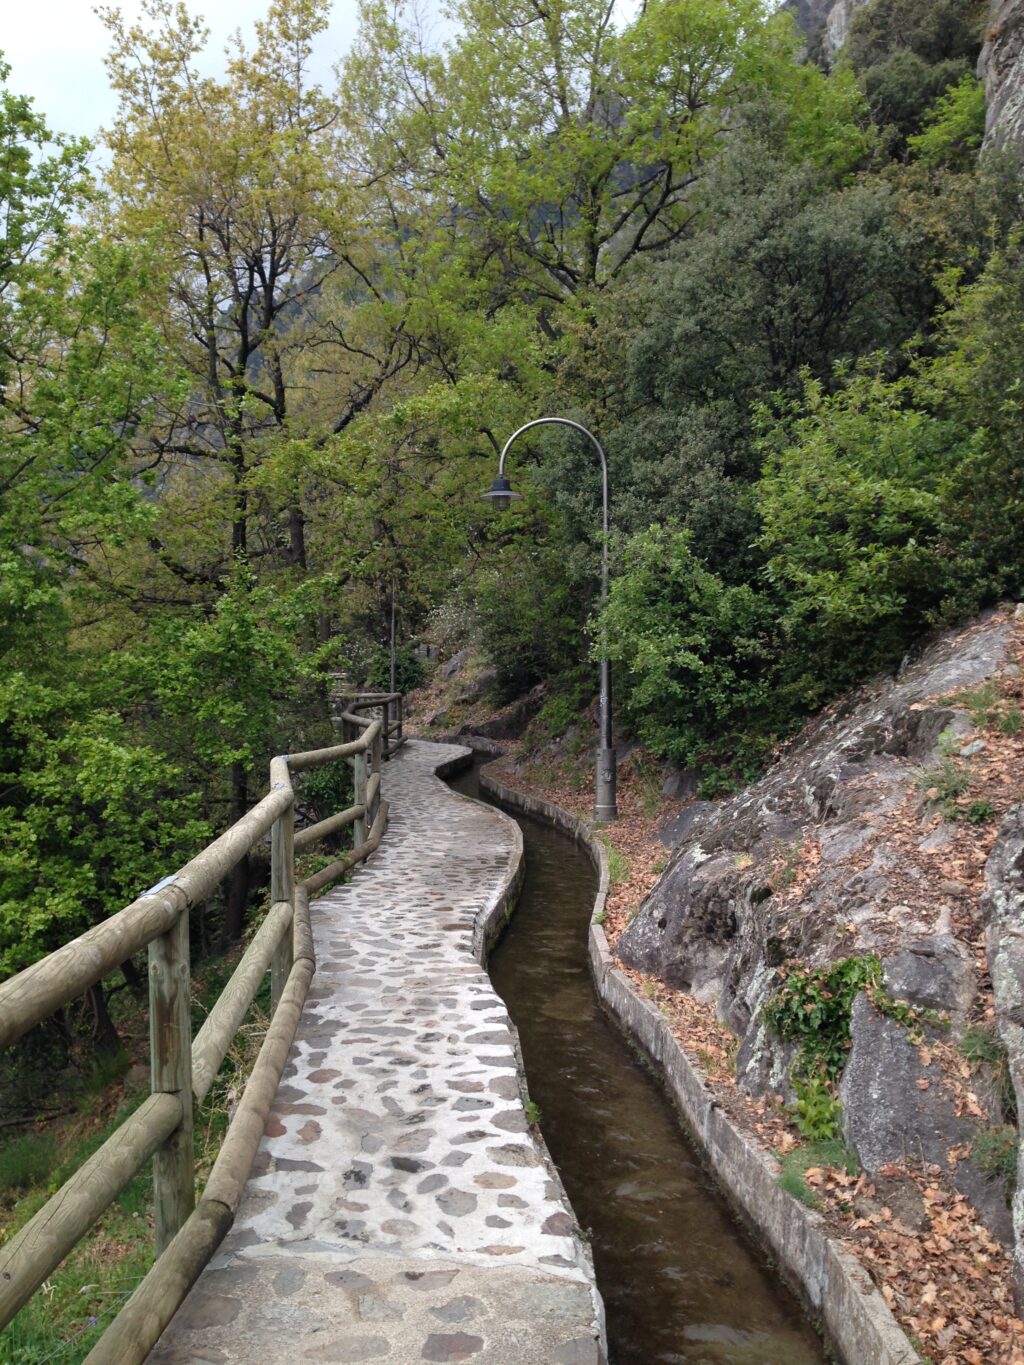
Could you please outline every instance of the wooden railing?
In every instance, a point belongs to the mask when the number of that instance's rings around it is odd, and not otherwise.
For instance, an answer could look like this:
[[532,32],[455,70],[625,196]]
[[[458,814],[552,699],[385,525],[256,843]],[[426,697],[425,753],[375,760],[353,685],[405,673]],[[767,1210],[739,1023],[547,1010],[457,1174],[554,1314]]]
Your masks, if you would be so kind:
[[[134,954],[148,947],[151,1094],[11,1240],[0,1248],[0,1329],[7,1324],[152,1156],[157,1260],[88,1357],[86,1365],[130,1365],[143,1361],[232,1224],[273,1101],[315,968],[308,898],[376,850],[387,822],[387,804],[381,800],[381,764],[402,742],[402,698],[396,694],[365,694],[343,716],[342,745],[272,759],[269,792],[256,806],[185,865],[110,918],[0,985],[0,1050],[77,998]],[[269,832],[271,848],[270,909],[195,1039],[191,1038],[189,914]],[[193,1108],[204,1100],[269,967],[272,1017],[255,1064],[198,1204],[193,1157]],[[345,759],[354,769],[355,805],[310,827],[295,831],[292,775]],[[353,848],[317,873],[296,884],[294,854],[352,824]],[[379,719],[359,713],[379,710]]]
[[383,693],[366,692],[357,694],[352,698],[349,707],[349,711],[366,711],[380,719],[382,724],[383,752],[386,760],[407,741],[403,731],[404,721],[404,698],[401,692]]

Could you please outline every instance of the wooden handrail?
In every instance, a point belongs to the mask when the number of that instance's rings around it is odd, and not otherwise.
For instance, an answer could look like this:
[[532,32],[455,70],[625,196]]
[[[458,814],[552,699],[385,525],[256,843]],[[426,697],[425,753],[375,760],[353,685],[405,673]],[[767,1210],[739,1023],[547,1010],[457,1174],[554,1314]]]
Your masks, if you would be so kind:
[[[157,1262],[88,1357],[92,1365],[136,1365],[144,1359],[232,1223],[298,1023],[315,966],[308,896],[344,875],[378,847],[387,824],[387,803],[381,800],[381,769],[394,733],[386,712],[378,719],[345,712],[342,723],[354,737],[336,746],[271,759],[269,794],[190,861],[102,923],[0,985],[0,1049],[8,1046],[144,948],[149,948],[152,1094],[0,1252],[0,1328],[5,1326],[151,1156],[154,1162]],[[269,832],[271,845],[271,907],[194,1040],[190,1037],[188,915]],[[194,1207],[192,1106],[205,1098],[269,967],[271,975],[272,1022],[198,1207]],[[293,774],[345,760],[353,764],[356,800],[353,806],[296,833]],[[354,826],[354,847],[326,868],[297,885],[294,854],[349,825]],[[396,705],[400,725],[402,699],[396,694],[373,695],[373,704]]]

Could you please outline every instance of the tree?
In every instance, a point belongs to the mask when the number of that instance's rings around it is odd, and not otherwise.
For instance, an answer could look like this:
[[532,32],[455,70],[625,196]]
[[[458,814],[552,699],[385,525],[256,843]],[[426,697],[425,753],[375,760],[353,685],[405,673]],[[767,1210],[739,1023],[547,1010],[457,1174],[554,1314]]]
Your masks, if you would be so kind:
[[788,16],[772,16],[762,0],[650,0],[623,33],[615,32],[608,0],[462,0],[452,9],[460,32],[443,52],[431,51],[420,33],[404,20],[404,6],[368,0],[363,5],[363,31],[347,70],[344,99],[356,126],[357,165],[388,175],[397,196],[433,207],[432,221],[460,253],[468,249],[488,282],[490,310],[513,298],[530,300],[549,338],[560,330],[555,318],[560,305],[619,278],[632,260],[657,254],[689,233],[699,213],[695,188],[735,119],[737,104],[780,83],[801,92],[791,108],[793,139],[810,147],[845,127],[847,162],[864,148],[847,116],[857,100],[851,83],[841,76],[831,87],[814,70],[799,68],[797,37]]
[[[166,409],[146,432],[146,448],[161,456],[165,481],[216,483],[225,501],[225,528],[198,563],[182,563],[157,535],[152,546],[164,567],[192,590],[215,595],[223,586],[230,554],[263,555],[306,569],[305,511],[295,497],[282,508],[263,508],[262,544],[253,544],[249,470],[307,417],[306,381],[311,370],[332,376],[332,410],[327,429],[341,430],[413,356],[400,316],[373,281],[373,250],[361,241],[355,211],[339,168],[336,107],[306,76],[313,38],[328,24],[329,0],[272,0],[251,53],[237,40],[224,81],[199,75],[195,65],[208,31],[172,0],[147,0],[142,9],[150,27],[127,26],[117,10],[101,11],[113,38],[108,67],[121,107],[107,138],[113,159],[107,179],[114,201],[112,229],[133,239],[160,233],[169,296],[160,321],[166,343],[192,377],[188,393],[176,407]],[[339,284],[376,306],[375,331],[350,336],[344,314],[324,317],[323,300]]]

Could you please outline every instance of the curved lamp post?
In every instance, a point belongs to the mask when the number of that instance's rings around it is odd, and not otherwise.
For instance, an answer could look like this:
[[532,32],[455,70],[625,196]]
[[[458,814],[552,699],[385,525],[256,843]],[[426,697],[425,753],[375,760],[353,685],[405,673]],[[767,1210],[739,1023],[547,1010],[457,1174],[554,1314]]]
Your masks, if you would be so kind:
[[[607,601],[609,576],[609,486],[607,461],[605,452],[593,433],[579,423],[564,418],[544,417],[525,424],[510,436],[500,454],[498,472],[490,490],[480,495],[500,510],[505,510],[513,500],[521,499],[522,495],[513,491],[504,470],[507,453],[518,437],[533,428],[548,424],[567,426],[585,435],[599,454],[602,473],[603,541],[600,603],[603,609]],[[607,655],[606,632],[602,624],[600,643],[600,742],[596,767],[595,818],[600,821],[609,821],[617,818],[616,795],[616,763],[612,737],[610,665]]]

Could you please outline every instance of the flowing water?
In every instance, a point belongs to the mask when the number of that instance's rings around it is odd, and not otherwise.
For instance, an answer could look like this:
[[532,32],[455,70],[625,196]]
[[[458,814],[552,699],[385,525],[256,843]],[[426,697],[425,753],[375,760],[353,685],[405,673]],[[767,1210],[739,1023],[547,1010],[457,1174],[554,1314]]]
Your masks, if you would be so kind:
[[[824,1360],[822,1347],[792,1298],[768,1270],[764,1258],[734,1223],[724,1202],[700,1166],[663,1091],[601,1009],[592,985],[587,956],[587,932],[597,881],[587,856],[565,835],[524,817],[516,817],[524,833],[527,877],[514,916],[489,961],[490,974],[520,1033],[531,1099],[539,1106],[541,1128],[582,1228],[589,1229],[599,1288],[606,1304],[610,1365],[817,1365]],[[475,769],[451,781],[456,791],[479,795]]]

